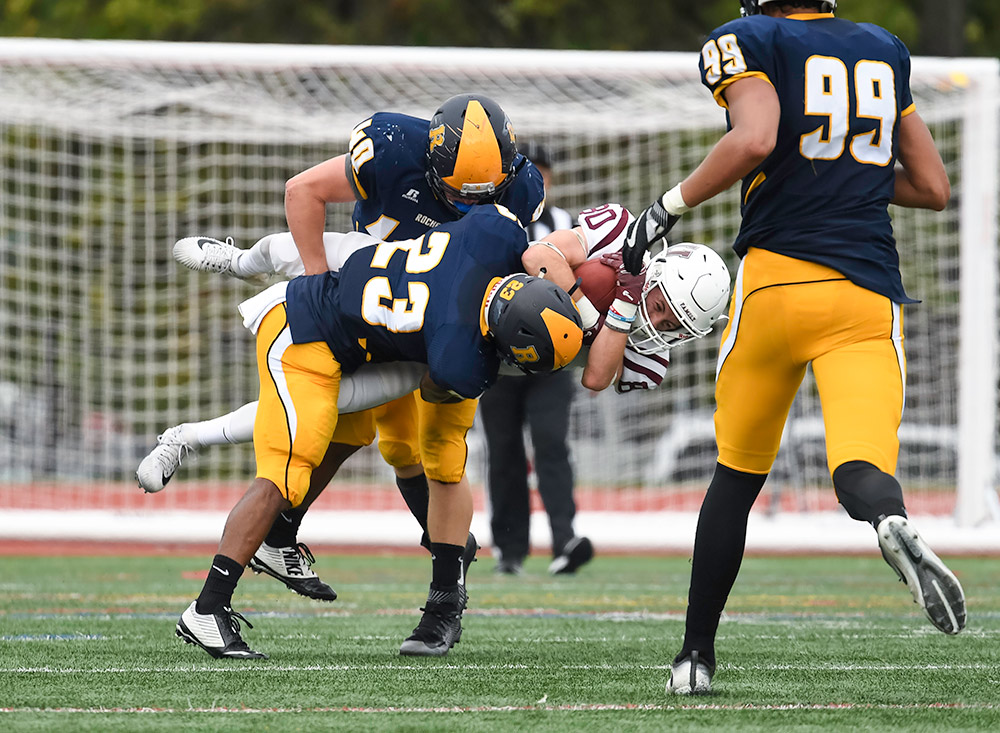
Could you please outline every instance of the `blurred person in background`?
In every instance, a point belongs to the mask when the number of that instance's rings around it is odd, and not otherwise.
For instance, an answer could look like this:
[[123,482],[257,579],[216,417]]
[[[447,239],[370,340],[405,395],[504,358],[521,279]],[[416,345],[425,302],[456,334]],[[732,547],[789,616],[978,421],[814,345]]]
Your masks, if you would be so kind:
[[[570,414],[578,377],[568,369],[556,372],[522,376],[502,376],[480,399],[480,412],[488,449],[488,491],[492,540],[497,556],[496,573],[519,575],[530,550],[530,526],[531,500],[529,484],[530,470],[523,432],[526,424],[530,433],[537,488],[549,520],[553,558],[548,571],[554,574],[571,574],[593,558],[593,547],[589,538],[575,535],[574,475],[568,438]],[[575,218],[564,209],[553,206],[548,202],[542,216],[528,226],[528,241],[537,241],[557,230],[569,230],[576,226]],[[543,175],[546,197],[551,195],[553,174],[551,153],[540,144],[528,142],[519,149]]]

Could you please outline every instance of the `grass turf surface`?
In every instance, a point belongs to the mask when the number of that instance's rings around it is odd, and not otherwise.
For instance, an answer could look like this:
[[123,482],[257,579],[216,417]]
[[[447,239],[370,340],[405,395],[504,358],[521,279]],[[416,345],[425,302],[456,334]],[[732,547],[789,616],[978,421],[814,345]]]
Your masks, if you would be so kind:
[[255,626],[242,632],[251,647],[271,655],[268,661],[216,660],[173,636],[176,618],[199,591],[211,557],[0,557],[0,724],[13,731],[225,731],[390,730],[394,731],[761,730],[1000,730],[1000,561],[961,557],[948,562],[966,587],[970,625],[961,635],[949,638],[933,629],[880,557],[747,558],[720,629],[715,695],[674,699],[663,692],[671,659],[680,646],[689,566],[684,558],[599,557],[574,577],[548,577],[545,558],[529,559],[523,577],[494,576],[490,557],[475,564],[470,573],[470,602],[461,643],[444,659],[403,658],[397,648],[417,623],[430,569],[427,558],[382,556],[318,557],[317,571],[336,588],[341,598],[326,605],[293,595],[273,579],[245,572],[233,603]]

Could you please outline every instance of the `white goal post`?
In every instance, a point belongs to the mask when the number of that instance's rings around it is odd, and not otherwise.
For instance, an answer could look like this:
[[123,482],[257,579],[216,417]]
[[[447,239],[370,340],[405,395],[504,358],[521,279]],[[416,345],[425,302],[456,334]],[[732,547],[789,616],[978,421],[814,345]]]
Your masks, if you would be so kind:
[[[613,200],[637,211],[696,166],[724,130],[724,114],[699,82],[696,54],[76,41],[0,37],[0,513],[0,536],[84,535],[100,515],[130,538],[190,538],[179,520],[159,535],[142,523],[150,516],[217,516],[229,508],[254,474],[249,446],[208,448],[184,465],[164,493],[144,497],[131,479],[137,463],[169,425],[222,415],[257,397],[253,344],[234,309],[255,287],[232,279],[190,272],[172,262],[171,244],[186,235],[233,236],[241,247],[284,228],[283,185],[289,176],[344,151],[353,125],[379,109],[429,117],[440,102],[458,92],[479,91],[501,102],[521,139],[542,143],[555,154],[556,179],[549,201],[572,211]],[[909,376],[898,472],[912,513],[944,516],[965,529],[998,519],[998,327],[1000,320],[997,235],[1000,164],[1000,60],[914,58],[911,84],[918,110],[933,131],[953,184],[953,203],[942,213],[892,208],[905,285],[921,304],[906,308],[905,332]],[[667,514],[695,512],[714,465],[712,380],[718,333],[677,351],[664,388],[649,394],[577,394],[572,435],[581,528],[593,533],[621,525],[623,535],[604,544],[668,546]],[[825,463],[820,410],[810,375],[800,391],[760,508],[772,517],[811,515],[837,506]],[[352,457],[316,510],[380,516],[403,509],[388,469],[373,448]],[[684,216],[674,238],[707,243],[736,265],[730,245],[740,222],[736,188]],[[482,518],[485,453],[479,427],[469,435],[469,468]],[[350,229],[350,206],[329,207],[328,230]],[[635,527],[649,522],[648,539],[638,540]]]

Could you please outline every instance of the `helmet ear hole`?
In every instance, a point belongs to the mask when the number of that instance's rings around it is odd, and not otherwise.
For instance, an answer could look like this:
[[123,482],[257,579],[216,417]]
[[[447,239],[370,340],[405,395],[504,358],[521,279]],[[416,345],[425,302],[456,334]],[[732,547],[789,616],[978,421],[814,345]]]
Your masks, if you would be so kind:
[[527,373],[550,372],[566,366],[575,357],[582,345],[582,321],[578,310],[562,289],[547,280],[519,273],[502,280],[487,303],[486,321],[500,358]]

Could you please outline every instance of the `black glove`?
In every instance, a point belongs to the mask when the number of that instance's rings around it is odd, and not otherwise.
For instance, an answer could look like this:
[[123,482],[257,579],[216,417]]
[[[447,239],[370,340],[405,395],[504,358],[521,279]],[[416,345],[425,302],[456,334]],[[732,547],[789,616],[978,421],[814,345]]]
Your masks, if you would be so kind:
[[627,230],[622,251],[624,264],[628,272],[637,276],[643,267],[643,257],[646,252],[656,241],[665,236],[679,219],[679,215],[669,214],[663,206],[661,199],[657,199],[648,207],[632,222]]

